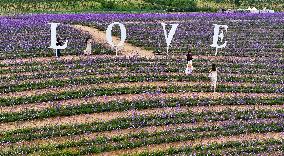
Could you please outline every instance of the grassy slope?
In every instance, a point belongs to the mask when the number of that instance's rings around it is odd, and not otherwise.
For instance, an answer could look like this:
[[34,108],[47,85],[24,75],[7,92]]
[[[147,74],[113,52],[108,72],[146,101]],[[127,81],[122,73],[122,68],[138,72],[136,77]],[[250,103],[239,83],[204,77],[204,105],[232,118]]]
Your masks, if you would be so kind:
[[[216,2],[217,0],[197,0],[197,6],[202,8],[203,7],[210,7],[218,10],[220,8],[231,9],[238,8],[242,8],[255,7],[258,9],[262,9],[265,7],[269,9],[272,9],[278,11],[284,11],[284,6],[283,2],[277,1],[279,2],[273,2],[270,0],[264,0],[257,2],[250,2],[253,0],[241,0],[240,6],[238,6],[231,2],[220,2],[218,3]],[[230,1],[228,0],[218,0],[220,1]]]
[[[35,13],[46,12],[58,12],[56,13],[65,12],[97,12],[108,11],[131,12],[138,12],[143,11],[141,12],[157,11],[161,12],[162,11],[166,11],[167,9],[171,10],[169,6],[164,5],[157,3],[149,3],[149,0],[0,0],[0,13],[4,14],[11,13],[24,13],[31,12]],[[236,7],[232,2],[228,2],[228,0],[220,0],[221,2],[217,3],[216,0],[196,0],[197,9],[193,11],[215,11],[221,8],[232,8]],[[252,4],[248,4],[247,0],[246,2],[242,2],[240,7],[246,8],[249,6],[255,6],[258,8],[262,8],[265,6],[271,7],[278,11],[284,11],[284,5],[279,2],[279,4],[276,2],[260,2]],[[174,7],[179,8],[178,6]]]
[[0,12],[3,13],[10,13],[33,12],[58,12],[56,13],[65,12],[93,12],[100,11],[98,12],[105,11],[141,11],[141,10],[145,11],[156,10],[156,6],[152,6],[152,5],[141,0],[111,0],[113,1],[105,0],[56,0],[58,1],[52,0],[38,0],[35,2],[32,0],[25,0],[27,1],[19,0],[9,1],[5,0],[1,0],[0,3]]

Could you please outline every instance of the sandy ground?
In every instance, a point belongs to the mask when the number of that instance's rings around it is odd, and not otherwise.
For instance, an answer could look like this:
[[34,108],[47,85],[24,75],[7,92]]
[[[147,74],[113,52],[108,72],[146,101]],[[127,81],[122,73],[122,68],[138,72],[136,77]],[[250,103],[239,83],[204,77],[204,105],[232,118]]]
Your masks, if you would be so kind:
[[[155,57],[153,52],[148,50],[143,49],[139,47],[132,46],[131,44],[127,43],[125,43],[123,47],[119,47],[119,52],[123,54],[122,55],[130,57],[134,56],[138,56],[148,58],[153,58]],[[101,44],[107,43],[106,38],[106,33],[95,28],[79,25],[74,25],[73,27],[82,31],[87,32],[92,36],[93,40],[97,43],[103,43]],[[112,38],[114,43],[117,45],[120,41],[120,38],[116,37],[113,36]]]

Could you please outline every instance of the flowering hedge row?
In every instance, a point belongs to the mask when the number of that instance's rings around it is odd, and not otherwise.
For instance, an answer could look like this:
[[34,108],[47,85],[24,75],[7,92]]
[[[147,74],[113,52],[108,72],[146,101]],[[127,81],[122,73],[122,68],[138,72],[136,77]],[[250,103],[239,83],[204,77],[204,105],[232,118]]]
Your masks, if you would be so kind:
[[[114,66],[121,67],[128,67],[131,69],[142,67],[165,68],[165,69],[175,67],[184,68],[185,61],[184,59],[178,60],[172,59],[170,63],[167,62],[167,60],[157,59],[158,60],[138,61],[134,60],[132,63],[131,60],[125,60],[119,61],[113,60],[112,62],[98,63],[90,61],[83,62],[77,61],[73,63],[59,64],[54,64],[48,65],[44,64],[40,65],[32,65],[12,67],[5,69],[0,70],[0,74],[16,73],[27,72],[32,72],[47,71],[54,72],[58,70],[72,70],[85,68],[83,69],[88,69],[95,68],[93,69],[101,68],[116,67]],[[229,70],[229,69],[238,70],[240,69],[249,70],[254,73],[260,72],[268,72],[270,75],[274,73],[281,76],[281,69],[282,63],[277,63],[269,65],[269,68],[267,68],[268,64],[260,63],[255,64],[253,63],[242,64],[230,63],[221,61],[216,63],[220,68],[223,73]],[[194,65],[198,71],[208,67],[206,66],[209,64],[208,60],[200,59],[194,59]]]
[[[35,152],[50,152],[58,154],[66,153],[66,148],[74,147],[79,150],[70,152],[74,155],[78,154],[84,154],[99,153],[106,152],[123,149],[131,149],[144,146],[182,141],[187,141],[192,140],[203,139],[211,137],[226,136],[243,134],[248,133],[254,133],[277,132],[281,132],[284,128],[280,121],[274,123],[255,123],[245,124],[241,127],[237,125],[231,124],[233,125],[218,126],[191,128],[186,128],[174,130],[170,130],[159,132],[153,133],[141,132],[137,134],[131,134],[124,136],[120,136],[109,138],[101,136],[94,139],[90,141],[86,140],[82,140],[77,142],[73,141],[62,144],[52,144],[47,146],[30,148],[26,149],[26,148],[21,149],[17,148],[8,152],[14,153],[29,154]],[[275,142],[271,142],[276,144],[281,145],[280,140]]]
[[[6,132],[1,132],[2,138],[0,138],[0,142],[3,143],[25,141],[37,139],[45,139],[58,136],[62,137],[65,136],[70,136],[88,133],[100,132],[107,131],[123,129],[132,128],[141,128],[147,126],[158,126],[175,124],[190,123],[206,122],[223,121],[229,121],[235,123],[236,120],[249,121],[253,119],[261,120],[262,119],[280,119],[281,121],[281,116],[283,116],[283,110],[274,111],[262,110],[249,110],[245,111],[229,110],[217,112],[208,112],[196,113],[192,112],[180,113],[174,113],[158,115],[142,116],[133,115],[132,117],[124,118],[119,118],[104,122],[97,122],[85,124],[69,125],[60,125],[48,127],[34,128],[30,128],[22,129]],[[283,129],[283,124],[279,124],[278,129],[282,127]]]
[[184,146],[180,148],[173,148],[173,147],[166,150],[162,149],[158,151],[154,152],[145,152],[134,154],[130,154],[133,156],[150,156],[154,155],[161,156],[166,155],[187,154],[206,155],[210,154],[211,155],[232,155],[253,154],[251,155],[259,154],[263,154],[263,152],[275,152],[280,151],[284,148],[283,145],[283,140],[279,140],[269,139],[271,140],[259,141],[245,141],[241,142],[231,141],[225,143],[219,144],[221,143],[213,143],[204,145],[192,146],[194,147],[188,146]]
[[[160,81],[177,82],[189,82],[187,83],[194,82],[207,83],[209,80],[207,74],[195,74],[195,76],[188,76],[181,73],[177,75],[173,74],[162,74],[148,73],[148,72],[136,74],[135,72],[128,72],[128,75],[115,75],[113,76],[108,74],[102,77],[98,77],[94,75],[83,77],[78,77],[67,79],[49,80],[43,81],[39,80],[38,82],[27,82],[12,84],[4,85],[0,86],[0,93],[18,92],[31,90],[40,89],[56,88],[63,87],[81,85],[87,85],[107,83],[114,83],[137,82],[156,82]],[[275,86],[275,90],[276,88],[282,89],[279,85],[273,85],[276,83],[280,83],[283,81],[283,77],[275,78],[272,79],[268,78],[250,76],[244,77],[228,76],[224,74],[219,76],[221,80],[219,81],[222,83],[232,82],[235,83],[248,83],[261,84],[265,86],[265,84],[272,86]]]
[[[105,31],[110,23],[116,21],[126,24],[129,42],[139,45],[149,47],[157,51],[165,53],[165,41],[162,28],[159,21],[179,21],[180,25],[172,42],[171,51],[176,52],[186,52],[188,48],[193,48],[195,55],[213,54],[214,50],[210,47],[213,33],[212,24],[227,24],[230,28],[226,36],[228,43],[228,47],[221,52],[220,55],[233,56],[265,56],[270,57],[277,56],[281,56],[283,45],[283,35],[282,31],[283,25],[283,13],[269,14],[214,14],[198,13],[194,14],[107,14],[62,14],[54,15],[50,14],[34,15],[22,15],[5,19],[4,25],[1,31],[11,37],[1,37],[5,40],[13,40],[8,38],[16,37],[16,42],[11,42],[7,45],[2,43],[0,46],[7,51],[30,51],[36,56],[42,51],[46,52],[49,42],[49,29],[47,22],[59,22],[67,24],[73,24],[92,25]],[[88,36],[66,26],[63,26],[58,30],[64,38],[68,38],[71,42],[69,48],[65,51],[70,54],[77,54],[82,50],[84,39]],[[72,34],[81,34],[79,35],[70,35]],[[19,35],[20,32],[24,35]],[[36,47],[39,49],[32,49]],[[144,22],[146,24],[140,24]]]
[[[38,94],[30,96],[10,97],[6,98],[0,97],[0,106],[10,106],[24,104],[33,103],[53,101],[52,102],[63,100],[83,98],[98,96],[104,96],[119,95],[128,94],[157,93],[167,93],[190,92],[212,92],[212,90],[209,83],[193,84],[187,84],[189,85],[176,86],[178,85],[160,86],[162,87],[154,86],[128,87],[127,84],[125,86],[116,88],[109,88],[97,87],[85,89],[67,91],[67,90],[57,93],[50,93]],[[218,92],[223,92],[246,93],[279,93],[283,92],[283,87],[267,86],[253,85],[249,86],[243,85],[228,85],[220,84],[218,88]]]
[[[54,56],[54,50],[49,48],[50,46],[50,26],[47,21],[43,22],[41,19],[33,20],[26,20],[16,19],[13,17],[7,17],[0,20],[0,31],[2,35],[0,37],[0,60],[10,58],[20,58],[43,57],[47,57]],[[67,39],[69,42],[67,49],[63,51],[63,55],[78,55],[82,54],[86,46],[85,41],[90,35],[82,32],[71,27],[67,25],[60,25],[58,28],[59,36],[64,39]],[[114,54],[110,49],[106,49],[102,44],[96,44],[94,47],[94,54]]]
[[236,99],[226,98],[213,99],[203,98],[174,98],[153,100],[149,100],[133,102],[125,101],[117,101],[105,103],[93,103],[85,104],[78,106],[70,106],[62,107],[59,105],[56,107],[39,111],[29,110],[31,111],[25,111],[17,113],[6,113],[0,114],[0,123],[8,122],[21,121],[46,118],[62,116],[70,116],[75,115],[96,113],[109,112],[117,112],[128,111],[132,109],[139,110],[154,108],[171,107],[178,107],[177,108],[184,106],[202,106],[235,105],[260,105],[258,104],[267,105],[281,105],[284,98],[265,98],[247,97],[242,98],[234,98]]

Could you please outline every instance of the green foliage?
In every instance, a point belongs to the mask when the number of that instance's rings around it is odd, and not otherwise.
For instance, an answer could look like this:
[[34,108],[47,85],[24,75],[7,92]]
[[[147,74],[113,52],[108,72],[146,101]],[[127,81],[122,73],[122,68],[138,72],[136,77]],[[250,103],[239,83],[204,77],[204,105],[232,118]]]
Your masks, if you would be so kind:
[[268,0],[259,1],[251,0],[140,0],[138,1],[130,0],[69,0],[0,0],[0,13],[22,13],[31,12],[35,13],[48,12],[83,12],[122,11],[130,12],[134,11],[137,12],[144,11],[173,12],[190,12],[205,11],[214,12],[222,8],[228,9],[235,7],[243,7],[254,6],[260,8],[266,7],[280,11],[283,10],[283,4],[277,1],[273,2]]
[[240,6],[241,4],[241,0],[235,0],[234,4],[235,2],[235,5]]
[[115,7],[116,5],[114,0],[101,0],[100,2],[103,8],[111,10],[111,9],[115,9]]
[[194,0],[143,0],[150,3],[154,5],[160,5],[162,10],[163,9],[164,9],[171,12],[172,11],[184,12],[191,11],[198,11],[197,4]]
[[210,4],[209,8],[213,9],[217,9],[217,10],[221,8],[228,9],[238,8],[242,8],[255,7],[259,9],[263,9],[264,7],[278,11],[283,11],[284,8],[283,1],[279,0],[271,1],[273,0],[198,0],[199,3],[204,3],[202,4],[210,3]]

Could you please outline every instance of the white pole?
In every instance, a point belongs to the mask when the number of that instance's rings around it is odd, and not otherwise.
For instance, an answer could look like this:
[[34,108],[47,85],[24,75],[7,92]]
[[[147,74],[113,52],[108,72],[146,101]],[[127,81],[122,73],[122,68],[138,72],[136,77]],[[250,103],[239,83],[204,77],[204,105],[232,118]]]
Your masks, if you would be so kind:
[[216,48],[215,57],[217,55],[218,49],[219,48]]
[[167,57],[169,54],[169,48],[167,46]]

